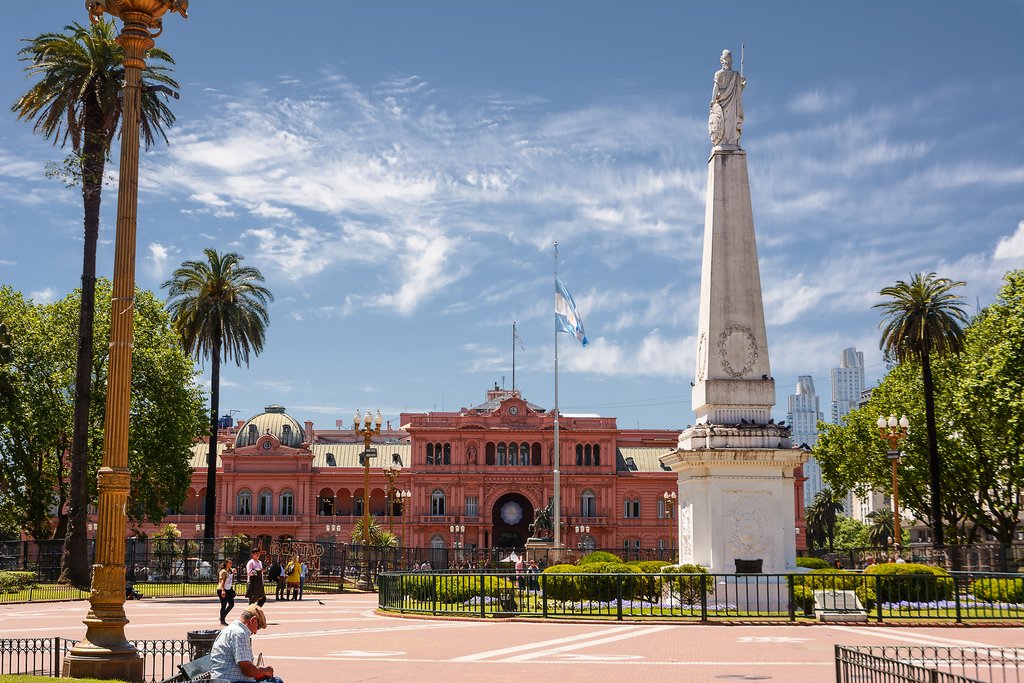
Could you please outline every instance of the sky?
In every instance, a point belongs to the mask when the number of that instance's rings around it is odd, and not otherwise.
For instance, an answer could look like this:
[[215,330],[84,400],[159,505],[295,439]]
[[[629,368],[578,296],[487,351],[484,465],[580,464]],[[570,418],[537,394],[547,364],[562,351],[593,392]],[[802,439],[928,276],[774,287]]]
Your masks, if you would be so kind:
[[[262,271],[274,296],[264,352],[245,367],[224,365],[220,407],[243,420],[275,402],[322,429],[350,423],[354,410],[378,409],[394,423],[402,411],[453,410],[482,403],[488,387],[513,385],[513,321],[523,339],[515,354],[515,384],[527,400],[546,408],[554,406],[553,243],[558,242],[557,271],[576,301],[591,344],[583,349],[564,333],[558,340],[558,400],[561,411],[617,417],[619,428],[681,429],[694,420],[689,387],[693,379],[708,156],[707,110],[721,50],[745,54],[744,130],[778,418],[800,375],[811,375],[827,416],[831,371],[846,346],[863,350],[869,387],[885,373],[879,342],[878,290],[919,271],[959,280],[970,312],[993,301],[1004,272],[1024,265],[1024,7],[1020,0],[694,3],[652,1],[351,1],[192,0],[188,20],[169,14],[156,44],[173,55],[181,93],[168,141],[143,153],[139,184],[137,285],[157,292],[178,265],[210,248],[236,252]],[[64,297],[81,283],[81,194],[44,175],[46,165],[66,155],[8,111],[30,84],[17,57],[22,39],[87,20],[83,0],[41,0],[5,5],[0,46],[0,281],[43,303]],[[97,273],[112,277],[118,149],[104,191]]]

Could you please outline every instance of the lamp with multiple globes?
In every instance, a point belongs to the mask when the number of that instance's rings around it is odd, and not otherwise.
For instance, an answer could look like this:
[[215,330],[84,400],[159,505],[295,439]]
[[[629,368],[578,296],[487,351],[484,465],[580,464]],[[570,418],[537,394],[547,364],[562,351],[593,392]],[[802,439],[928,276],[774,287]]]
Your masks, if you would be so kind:
[[889,540],[895,542],[893,546],[896,557],[900,556],[902,539],[901,530],[901,518],[899,504],[898,475],[897,471],[901,455],[899,446],[909,433],[909,421],[905,414],[898,421],[895,415],[890,415],[888,419],[880,416],[876,422],[881,438],[887,441],[889,446],[886,456],[891,465],[893,514],[893,537]]
[[387,482],[386,493],[388,524],[389,533],[393,530],[393,503],[397,492],[394,486],[394,481],[399,475],[402,468],[400,464],[395,460],[396,455],[390,462],[382,466],[382,470]]
[[369,556],[370,538],[370,492],[369,488],[370,460],[377,454],[371,447],[372,437],[380,434],[383,418],[378,408],[375,419],[368,408],[364,416],[361,416],[359,410],[355,411],[353,422],[353,431],[364,438],[364,450],[361,456],[364,469],[363,512],[362,545],[362,574],[358,583],[358,587],[363,590],[371,590],[373,586],[370,574],[370,560]]

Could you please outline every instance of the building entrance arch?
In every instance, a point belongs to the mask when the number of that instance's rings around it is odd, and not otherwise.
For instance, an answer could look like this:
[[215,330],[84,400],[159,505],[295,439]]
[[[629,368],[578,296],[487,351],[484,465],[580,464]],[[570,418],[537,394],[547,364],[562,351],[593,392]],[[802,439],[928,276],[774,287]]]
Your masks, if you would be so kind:
[[511,492],[498,497],[491,509],[492,525],[492,546],[500,548],[520,548],[525,547],[525,542],[529,535],[529,526],[532,522],[534,517],[534,505],[523,495],[516,492]]

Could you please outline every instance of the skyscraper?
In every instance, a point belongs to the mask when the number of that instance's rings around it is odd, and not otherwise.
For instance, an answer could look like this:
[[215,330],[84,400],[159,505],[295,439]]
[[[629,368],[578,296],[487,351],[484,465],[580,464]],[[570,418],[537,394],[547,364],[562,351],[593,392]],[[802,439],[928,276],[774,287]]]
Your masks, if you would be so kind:
[[838,425],[846,415],[859,406],[865,382],[864,371],[864,357],[862,353],[851,347],[843,350],[840,357],[840,366],[831,370],[832,387],[831,422]]
[[[807,374],[797,378],[796,393],[788,397],[787,423],[791,429],[793,444],[800,446],[805,444],[813,448],[816,443],[818,434],[817,423],[824,418],[820,410],[820,399],[815,392],[813,378]],[[822,476],[819,464],[812,456],[804,466],[804,474],[807,479],[804,483],[805,502],[809,503],[823,487]]]

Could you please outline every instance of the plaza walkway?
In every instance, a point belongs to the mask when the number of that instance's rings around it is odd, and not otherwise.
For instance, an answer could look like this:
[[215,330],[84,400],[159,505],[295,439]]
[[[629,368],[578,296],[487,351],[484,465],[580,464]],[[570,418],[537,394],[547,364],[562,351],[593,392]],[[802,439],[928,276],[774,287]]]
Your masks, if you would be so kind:
[[[833,644],[1019,646],[1024,640],[1024,628],[806,625],[800,626],[574,624],[442,621],[397,618],[375,614],[377,595],[346,595],[307,599],[301,602],[267,602],[266,610],[271,627],[254,638],[254,652],[262,652],[266,660],[287,683],[402,681],[418,683],[473,681],[528,683],[625,680],[710,682],[753,680],[818,683],[834,680]],[[188,630],[217,628],[218,601],[211,599],[146,600],[127,603],[130,639],[184,638]],[[77,638],[84,633],[85,602],[0,606],[0,638],[58,636]]]

